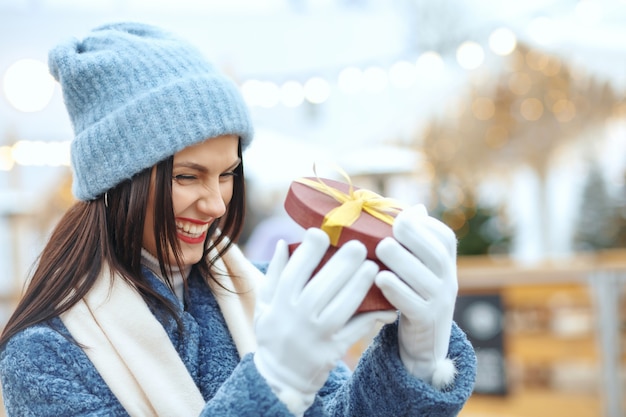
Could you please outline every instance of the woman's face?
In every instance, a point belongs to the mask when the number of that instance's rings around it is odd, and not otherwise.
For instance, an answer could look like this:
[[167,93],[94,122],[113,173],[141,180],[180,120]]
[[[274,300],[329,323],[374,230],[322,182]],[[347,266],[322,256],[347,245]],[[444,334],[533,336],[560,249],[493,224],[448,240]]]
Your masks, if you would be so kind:
[[[189,266],[199,262],[202,257],[208,228],[215,221],[225,214],[233,194],[234,178],[234,170],[241,162],[238,153],[238,137],[234,135],[224,135],[190,146],[175,154],[173,159],[172,180],[172,202],[176,226],[176,234],[181,251],[183,265]],[[154,169],[153,171],[143,235],[143,247],[156,257],[156,241],[154,233]],[[174,255],[170,247],[168,259],[172,265],[176,265]]]

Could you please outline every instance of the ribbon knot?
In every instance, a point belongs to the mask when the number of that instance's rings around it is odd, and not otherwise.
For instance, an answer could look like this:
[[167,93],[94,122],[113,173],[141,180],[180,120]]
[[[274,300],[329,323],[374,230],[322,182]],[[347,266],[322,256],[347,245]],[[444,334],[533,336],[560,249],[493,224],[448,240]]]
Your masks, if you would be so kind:
[[346,193],[323,182],[323,180],[316,175],[316,181],[306,178],[301,178],[296,181],[315,189],[335,199],[340,205],[327,213],[324,218],[321,227],[329,236],[332,245],[336,247],[344,227],[349,227],[365,212],[382,221],[387,224],[392,225],[397,214],[404,209],[404,205],[396,200],[383,197],[378,194],[368,190],[362,189],[355,190],[349,177],[344,171],[338,170],[346,180],[349,186],[349,191]]

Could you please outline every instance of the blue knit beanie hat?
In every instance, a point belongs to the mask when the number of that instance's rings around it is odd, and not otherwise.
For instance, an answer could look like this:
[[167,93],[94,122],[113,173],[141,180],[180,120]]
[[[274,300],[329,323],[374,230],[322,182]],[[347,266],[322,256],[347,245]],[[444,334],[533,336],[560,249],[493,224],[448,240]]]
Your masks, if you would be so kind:
[[71,146],[71,161],[74,178],[72,189],[74,195],[81,200],[91,200],[143,170],[156,164],[186,147],[220,135],[229,134],[239,135],[243,150],[251,143],[253,132],[248,110],[238,89],[234,83],[203,58],[200,52],[190,44],[157,27],[138,23],[117,23],[98,27],[89,33],[82,41],[72,39],[53,48],[49,54],[50,72],[61,85],[66,107],[73,125],[75,136]]

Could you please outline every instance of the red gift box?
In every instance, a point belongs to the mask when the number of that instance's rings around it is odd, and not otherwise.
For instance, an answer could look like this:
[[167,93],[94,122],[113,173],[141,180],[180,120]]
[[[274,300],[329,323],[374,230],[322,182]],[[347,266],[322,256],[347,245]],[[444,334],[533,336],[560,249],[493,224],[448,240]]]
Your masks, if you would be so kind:
[[[321,228],[329,234],[332,243],[318,269],[347,241],[358,240],[367,247],[367,258],[377,263],[381,270],[389,269],[376,258],[375,247],[383,238],[392,236],[392,223],[395,216],[401,209],[401,205],[396,201],[384,198],[370,191],[355,187],[350,184],[328,179],[312,178],[302,178],[291,183],[284,205],[286,211],[293,220],[304,228],[315,227]],[[356,312],[396,309],[385,298],[378,287],[373,286]],[[299,243],[290,244],[290,251],[295,250]],[[344,216],[337,211],[347,211],[351,213]]]

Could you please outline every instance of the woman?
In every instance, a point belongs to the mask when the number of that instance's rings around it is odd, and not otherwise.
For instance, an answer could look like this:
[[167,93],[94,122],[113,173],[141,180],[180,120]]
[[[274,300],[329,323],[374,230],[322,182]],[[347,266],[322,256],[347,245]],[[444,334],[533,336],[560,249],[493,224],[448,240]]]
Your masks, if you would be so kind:
[[[329,239],[320,229],[308,229],[301,245],[290,257],[285,243],[281,241],[267,270],[251,265],[233,243],[241,231],[244,213],[244,182],[242,152],[253,138],[247,109],[237,89],[189,44],[156,27],[135,23],[117,23],[96,28],[81,41],[74,39],[55,47],[48,56],[51,72],[60,83],[76,135],[72,143],[73,191],[78,201],[59,222],[44,249],[24,295],[1,336],[0,370],[5,406],[9,416],[154,416],[422,416],[456,416],[471,393],[475,374],[475,355],[463,332],[451,321],[457,291],[454,233],[417,207],[405,210],[395,219],[394,236],[379,243],[376,254],[392,271],[379,272],[359,242],[349,242],[306,284],[328,247]],[[352,373],[341,361],[350,346],[371,331],[377,321],[386,323]],[[354,314],[371,285],[378,285],[399,313],[388,311]]]

